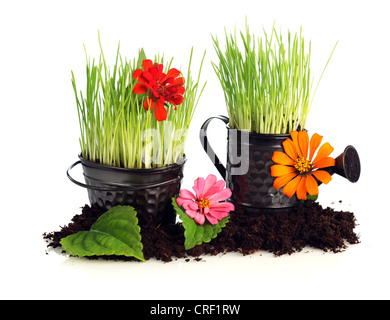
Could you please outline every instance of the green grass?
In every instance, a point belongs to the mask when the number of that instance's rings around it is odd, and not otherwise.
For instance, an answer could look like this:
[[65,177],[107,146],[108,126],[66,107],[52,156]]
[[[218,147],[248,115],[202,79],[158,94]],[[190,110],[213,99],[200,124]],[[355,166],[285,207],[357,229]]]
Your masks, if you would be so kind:
[[[80,129],[80,145],[82,157],[91,161],[113,166],[128,168],[152,168],[166,166],[180,161],[183,157],[186,138],[189,127],[201,95],[206,84],[200,87],[200,76],[205,54],[204,53],[196,80],[192,79],[191,68],[193,50],[191,50],[187,75],[185,79],[185,91],[183,103],[175,111],[173,106],[169,106],[167,120],[159,122],[155,119],[154,110],[146,111],[143,106],[146,96],[132,93],[136,82],[132,76],[133,72],[141,66],[142,62],[146,57],[144,51],[140,49],[138,60],[128,61],[121,57],[119,44],[114,66],[111,70],[106,63],[99,36],[99,41],[101,52],[98,62],[89,58],[85,49],[86,61],[86,91],[78,91],[73,71],[72,72],[72,83],[75,95]],[[163,58],[155,57],[155,62],[164,63]],[[173,59],[165,66],[165,73],[169,69]]]
[[[264,38],[257,38],[249,32],[247,23],[245,33],[241,32],[238,40],[236,31],[229,35],[225,32],[226,48],[222,50],[217,37],[213,37],[213,42],[219,61],[218,63],[212,63],[223,89],[231,128],[253,132],[272,134],[288,133],[299,128],[304,129],[317,87],[338,43],[336,43],[315,88],[313,93],[314,78],[310,70],[311,42],[306,47],[301,28],[300,33],[293,36],[288,31],[287,42],[283,41],[282,34],[277,32],[274,25],[269,37],[264,29]],[[241,41],[244,50],[239,49],[239,40]]]

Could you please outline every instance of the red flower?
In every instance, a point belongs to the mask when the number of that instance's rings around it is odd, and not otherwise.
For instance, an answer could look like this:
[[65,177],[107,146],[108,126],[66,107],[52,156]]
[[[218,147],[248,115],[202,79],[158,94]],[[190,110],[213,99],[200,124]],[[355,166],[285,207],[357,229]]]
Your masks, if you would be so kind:
[[176,111],[176,106],[181,104],[183,101],[183,95],[185,91],[184,84],[184,78],[180,76],[181,72],[174,68],[170,69],[167,74],[163,73],[163,64],[154,63],[150,60],[144,60],[142,64],[143,69],[136,69],[134,72],[132,77],[140,82],[136,84],[133,90],[134,94],[142,94],[146,93],[148,97],[143,105],[146,110],[150,110],[155,109],[155,116],[158,121],[164,121],[167,117],[167,111],[164,106],[166,102],[172,103]]

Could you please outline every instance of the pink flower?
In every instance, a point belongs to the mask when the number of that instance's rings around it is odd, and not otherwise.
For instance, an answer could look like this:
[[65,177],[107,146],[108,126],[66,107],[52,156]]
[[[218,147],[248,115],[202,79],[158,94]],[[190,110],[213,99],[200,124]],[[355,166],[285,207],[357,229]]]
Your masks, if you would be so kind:
[[228,216],[229,212],[235,209],[233,204],[229,202],[224,202],[233,194],[229,188],[224,188],[226,183],[222,180],[217,181],[217,176],[210,174],[206,179],[202,178],[198,178],[194,183],[193,189],[196,195],[194,195],[191,191],[184,189],[180,190],[180,195],[176,200],[178,205],[183,207],[186,211],[185,212],[188,216],[194,219],[198,224],[203,225],[205,221],[205,217],[213,225],[218,223],[218,221]]

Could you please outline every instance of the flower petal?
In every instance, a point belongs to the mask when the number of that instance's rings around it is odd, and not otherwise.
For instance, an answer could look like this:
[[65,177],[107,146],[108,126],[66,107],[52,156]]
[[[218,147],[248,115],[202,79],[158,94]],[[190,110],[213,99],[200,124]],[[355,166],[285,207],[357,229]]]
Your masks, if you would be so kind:
[[[213,216],[215,219],[220,220],[228,216],[229,212],[230,211],[217,210],[210,208],[209,215]],[[207,219],[207,216],[206,217]]]
[[319,190],[318,189],[318,184],[314,178],[311,174],[310,174],[306,176],[306,187],[309,194],[313,196],[316,195],[318,195]]
[[174,68],[171,68],[168,72],[166,76],[168,78],[172,77],[173,78],[178,78],[176,77],[180,76],[181,72],[178,70]]
[[191,203],[195,201],[193,200],[191,200],[180,197],[177,197],[176,201],[178,205],[179,206],[184,207],[182,208],[188,209],[190,204]]
[[188,209],[184,212],[191,218],[194,219],[198,213],[199,212],[192,210]]
[[305,131],[299,131],[298,134],[298,138],[299,148],[301,152],[302,156],[302,157],[307,158],[309,146],[309,136],[307,132]]
[[314,154],[318,148],[321,143],[323,136],[320,135],[316,133],[314,134],[313,134],[310,140],[310,150],[309,159],[313,159]]
[[235,209],[234,204],[228,201],[224,201],[224,202],[213,203],[210,205],[210,209],[212,209],[222,211],[234,211]]
[[216,182],[208,191],[203,193],[203,198],[209,198],[216,194],[220,192],[225,188],[225,184],[226,184],[224,180],[220,180]]
[[153,64],[152,60],[148,59],[144,60],[143,60],[142,64],[144,71],[148,71],[152,66],[153,68]]
[[306,177],[302,177],[302,178],[298,185],[296,193],[298,199],[301,200],[305,200],[307,199],[307,195],[306,180],[307,179]]
[[313,166],[313,168],[318,168],[316,169],[330,167],[332,166],[335,166],[335,159],[331,157],[327,157],[322,159],[321,160],[316,162]]
[[189,203],[189,204],[188,208],[192,210],[199,211],[200,207],[199,209],[199,204],[196,202],[193,202]]
[[230,198],[232,194],[231,190],[228,188],[227,188],[223,190],[210,197],[209,200],[212,200],[217,202],[220,201],[224,201]]
[[134,79],[137,79],[142,75],[143,71],[142,69],[136,69],[133,73],[133,75],[132,75]]
[[316,163],[323,159],[327,157],[332,153],[334,149],[329,143],[326,143],[322,145],[318,151],[318,152],[315,158],[312,163],[314,167],[316,164]]
[[287,195],[290,199],[293,196],[297,189],[299,183],[302,177],[299,174],[298,176],[294,178],[294,179],[287,183],[283,189],[283,193]]
[[217,219],[211,215],[209,214],[205,215],[205,216],[209,222],[213,225],[214,225],[218,223],[218,219]]
[[298,172],[295,172],[291,173],[277,177],[274,181],[273,186],[274,186],[276,190],[278,190],[282,187],[286,185],[289,181],[296,177],[297,173]]
[[160,100],[156,100],[155,115],[157,121],[162,121],[166,120],[167,116],[167,111],[164,106],[164,105]]
[[142,77],[146,79],[148,82],[154,79],[152,74],[148,71],[144,71],[146,72],[143,72]]
[[195,202],[195,198],[196,199],[194,194],[190,191],[186,189],[182,189],[181,191],[180,189],[180,197],[177,198],[177,200],[183,198],[181,199],[190,200],[194,200]]
[[298,153],[299,157],[302,157],[302,154],[299,144],[298,132],[296,131],[294,131],[290,133],[291,137],[292,137],[292,141],[295,147],[296,153]]
[[154,65],[153,67],[149,69],[150,74],[151,74],[153,79],[157,79],[158,75],[158,71],[156,67]]
[[278,151],[275,151],[273,154],[272,159],[274,162],[281,165],[285,165],[294,166],[295,162],[286,154],[282,152]]
[[157,85],[156,88],[153,88],[152,93],[155,98],[160,98],[160,96],[157,89]]
[[208,192],[210,188],[212,188],[217,181],[217,177],[215,175],[211,174],[210,174],[206,177],[204,187],[204,189],[202,193],[204,197],[207,192]]
[[174,87],[176,88],[176,93],[179,94],[183,95],[185,92],[185,87],[183,86],[178,86]]
[[276,177],[282,176],[288,174],[295,172],[296,172],[296,169],[293,167],[281,165],[273,165],[270,167],[271,171],[271,176]]
[[193,189],[196,193],[197,198],[200,199],[201,199],[204,189],[205,183],[205,179],[203,177],[199,177],[199,178],[195,180],[194,184]]
[[184,86],[185,81],[184,77],[179,77],[175,79],[173,85],[177,85]]
[[157,65],[158,67],[158,73],[160,76],[163,72],[163,64],[156,64],[155,63],[155,67]]
[[196,223],[201,224],[199,225],[203,225],[205,221],[205,215],[200,213],[197,213],[197,214],[194,219]]
[[178,94],[173,94],[175,95],[166,96],[165,99],[166,99],[168,103],[169,102],[175,105],[175,106],[178,105],[182,104],[184,100],[184,97],[182,95]]
[[[163,76],[165,77],[162,77],[159,79],[162,84],[163,85],[167,87],[172,86],[174,82],[175,79],[173,77],[169,77]],[[163,80],[160,79],[165,79]]]
[[191,200],[187,200],[189,201],[185,201],[183,204],[183,208],[186,210],[200,211],[197,209],[199,209],[198,207],[195,209],[191,209],[191,205],[195,202]]
[[145,85],[141,83],[137,83],[134,87],[133,89],[133,93],[137,94],[141,94],[146,93],[148,89]]
[[332,176],[327,172],[323,170],[317,170],[312,172],[312,174],[320,181],[325,184],[327,184],[332,180]]
[[297,159],[297,150],[296,146],[292,140],[288,138],[282,143],[283,145],[284,150],[289,157],[293,160],[296,161]]

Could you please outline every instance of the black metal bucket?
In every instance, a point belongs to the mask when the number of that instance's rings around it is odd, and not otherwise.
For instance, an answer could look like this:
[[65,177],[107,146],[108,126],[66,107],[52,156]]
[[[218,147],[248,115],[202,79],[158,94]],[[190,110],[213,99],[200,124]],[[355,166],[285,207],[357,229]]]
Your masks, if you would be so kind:
[[[205,121],[200,130],[200,138],[204,149],[226,182],[228,187],[232,190],[232,196],[231,200],[237,207],[243,207],[246,213],[256,213],[270,209],[287,209],[299,205],[303,202],[298,200],[295,195],[291,198],[282,193],[283,187],[278,191],[273,187],[274,177],[272,177],[270,167],[275,164],[272,160],[274,151],[283,151],[282,142],[291,136],[288,134],[262,134],[251,132],[247,132],[229,128],[229,119],[224,116],[212,117]],[[227,138],[227,164],[226,169],[215,154],[208,142],[207,135],[207,128],[212,119],[218,119],[224,122],[227,126],[228,133]]]
[[[176,214],[171,204],[171,198],[180,192],[181,181],[183,177],[183,168],[186,160],[185,156],[179,163],[159,168],[145,169],[129,169],[105,165],[89,161],[79,156],[80,160],[71,165],[67,171],[67,175],[70,180],[76,184],[87,189],[89,198],[91,205],[96,205],[107,210],[118,205],[128,205],[132,206],[137,210],[138,218],[146,222],[146,219],[152,219],[156,225],[160,224],[173,223],[176,221]],[[76,180],[70,175],[70,171],[78,164],[82,165],[86,185]]]

